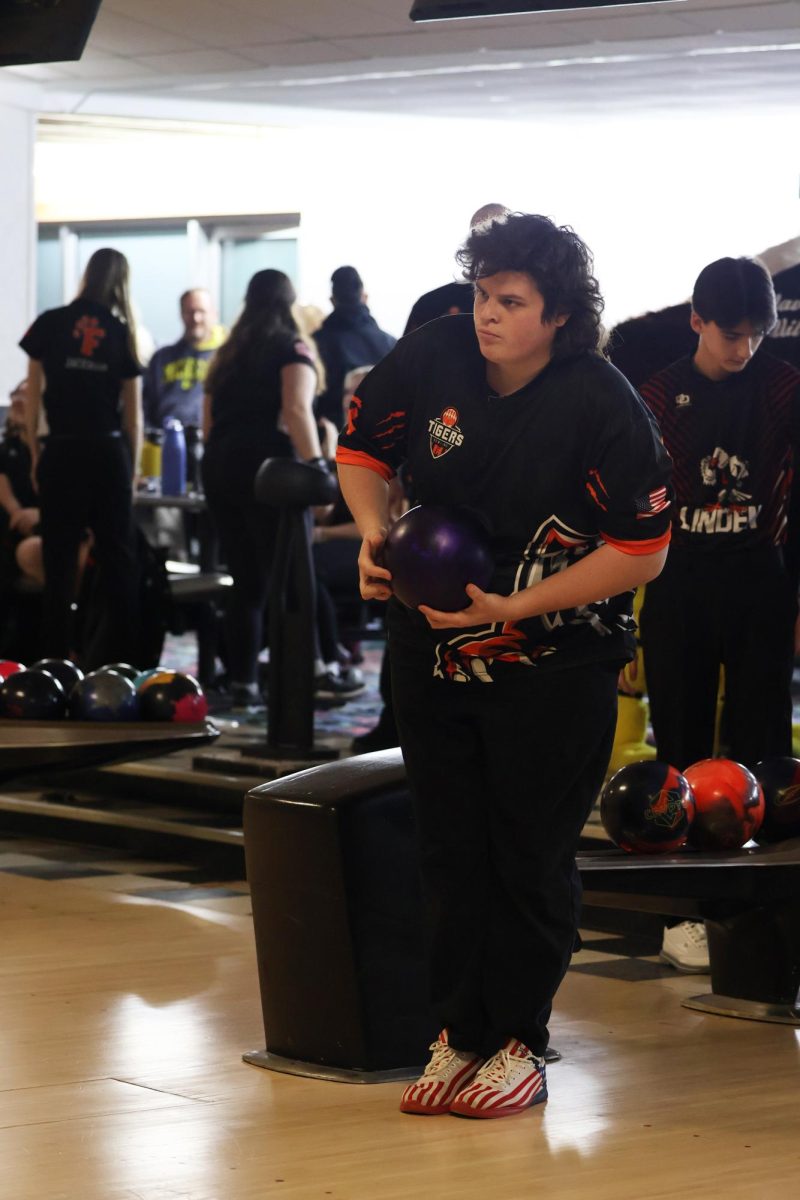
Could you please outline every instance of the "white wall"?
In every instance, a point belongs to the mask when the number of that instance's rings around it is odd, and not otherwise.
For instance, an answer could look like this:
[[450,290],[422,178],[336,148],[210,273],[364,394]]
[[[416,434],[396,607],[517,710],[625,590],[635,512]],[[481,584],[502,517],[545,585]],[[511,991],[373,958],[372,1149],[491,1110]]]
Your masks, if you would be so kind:
[[294,128],[238,128],[227,132],[114,134],[87,142],[43,143],[37,149],[37,208],[42,218],[62,220],[117,216],[299,211],[302,215],[298,288],[302,301],[326,305],[331,270],[344,263],[356,264],[365,279],[378,323],[398,334],[419,292],[454,277],[453,255],[473,210],[489,200],[544,213],[573,226],[593,248],[610,322],[687,297],[702,265],[723,254],[751,254],[800,234],[796,147],[797,111],[699,113],[691,118],[656,115],[533,124],[388,120],[379,125],[345,121]]
[[0,296],[0,402],[5,402],[8,393],[25,373],[27,360],[16,344],[34,315],[35,291],[35,233],[33,221],[33,158],[35,123],[34,111],[36,91],[23,86],[7,85],[0,80],[0,162],[2,166],[2,185],[0,189],[0,250],[3,268]]

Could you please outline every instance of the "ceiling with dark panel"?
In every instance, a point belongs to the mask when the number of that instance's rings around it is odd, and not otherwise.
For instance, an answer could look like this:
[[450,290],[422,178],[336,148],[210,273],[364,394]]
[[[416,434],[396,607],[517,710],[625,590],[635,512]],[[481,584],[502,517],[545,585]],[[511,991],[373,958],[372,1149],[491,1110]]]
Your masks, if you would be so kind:
[[800,3],[792,0],[686,0],[622,7],[419,24],[409,22],[407,0],[104,0],[81,62],[6,68],[15,75],[39,82],[47,92],[73,98],[67,105],[77,111],[102,97],[107,111],[115,96],[142,97],[424,116],[532,118],[554,113],[633,112],[642,107],[689,112],[701,107],[796,105],[800,96]]

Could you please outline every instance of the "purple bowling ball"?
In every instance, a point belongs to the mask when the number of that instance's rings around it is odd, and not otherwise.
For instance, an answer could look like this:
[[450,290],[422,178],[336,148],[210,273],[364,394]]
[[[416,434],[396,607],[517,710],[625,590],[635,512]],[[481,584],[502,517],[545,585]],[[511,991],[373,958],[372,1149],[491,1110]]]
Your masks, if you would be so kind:
[[444,612],[463,610],[470,602],[465,590],[467,584],[472,583],[484,590],[489,586],[494,566],[488,533],[480,521],[468,511],[436,505],[422,505],[409,510],[391,529],[384,545],[383,562],[392,575],[391,586],[396,597],[410,609],[423,604]]

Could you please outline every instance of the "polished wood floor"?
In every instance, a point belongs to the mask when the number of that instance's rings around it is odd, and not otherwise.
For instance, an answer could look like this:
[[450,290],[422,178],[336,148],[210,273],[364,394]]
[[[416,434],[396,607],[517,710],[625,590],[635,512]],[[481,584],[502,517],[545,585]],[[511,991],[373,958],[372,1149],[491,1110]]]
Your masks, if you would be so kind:
[[800,1033],[785,1027],[706,1016],[679,1007],[681,996],[706,990],[705,978],[674,976],[630,982],[571,971],[560,993],[552,1035],[565,1059],[550,1069],[550,1102],[516,1118],[490,1122],[401,1116],[396,1110],[398,1085],[358,1086],[304,1080],[243,1065],[241,1052],[264,1045],[251,928],[245,896],[187,905],[124,893],[124,883],[101,877],[59,881],[0,872],[0,1169],[7,1200],[317,1200],[472,1200],[774,1200],[800,1196]]

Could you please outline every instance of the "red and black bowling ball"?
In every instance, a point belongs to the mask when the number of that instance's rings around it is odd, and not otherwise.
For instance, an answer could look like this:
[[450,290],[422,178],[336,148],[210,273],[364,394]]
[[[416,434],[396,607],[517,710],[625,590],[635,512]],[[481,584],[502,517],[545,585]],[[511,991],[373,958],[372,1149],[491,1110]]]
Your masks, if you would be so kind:
[[56,678],[61,684],[68,697],[75,684],[84,678],[84,673],[78,666],[69,660],[48,658],[40,660],[34,663],[32,669],[45,670]]
[[61,720],[66,714],[66,694],[61,684],[54,676],[43,670],[31,668],[13,673],[0,684],[0,716],[13,719],[46,721]]
[[11,660],[2,660],[0,663],[0,683],[10,676],[26,669],[24,664]]
[[691,790],[685,777],[675,767],[657,760],[647,760],[628,764],[615,773],[602,789],[600,810],[602,823],[608,835],[615,844],[627,852],[648,854],[669,853],[679,850],[686,842],[694,817],[695,806]]
[[689,844],[700,850],[727,850],[740,848],[758,832],[764,816],[764,797],[757,780],[746,767],[729,759],[713,758],[699,761],[686,769],[684,773],[693,791],[697,812],[689,836]]
[[132,682],[116,672],[108,670],[97,670],[88,674],[73,687],[69,700],[69,712],[72,719],[90,721],[115,722],[136,720],[138,716],[138,697]]
[[757,835],[759,843],[779,842],[791,838],[800,837],[800,760],[790,757],[773,757],[759,762],[752,771],[762,789],[765,805],[764,819]]
[[185,722],[198,722],[204,720],[208,714],[208,704],[204,693],[198,682],[190,675],[172,670],[156,670],[142,681],[138,689],[140,716],[142,720]]
[[383,547],[383,563],[392,575],[392,591],[404,605],[412,609],[424,604],[441,611],[452,612],[464,609],[470,602],[465,590],[467,584],[472,583],[486,590],[493,574],[493,559],[488,534],[482,523],[467,510],[431,505],[412,508],[392,526]]

